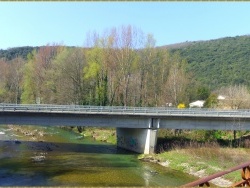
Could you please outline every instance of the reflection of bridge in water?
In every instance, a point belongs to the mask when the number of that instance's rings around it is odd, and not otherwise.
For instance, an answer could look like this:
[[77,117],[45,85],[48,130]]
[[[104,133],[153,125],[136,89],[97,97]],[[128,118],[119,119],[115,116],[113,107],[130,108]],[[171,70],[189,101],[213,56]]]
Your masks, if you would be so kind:
[[68,105],[27,105],[5,104],[0,104],[0,124],[32,125],[53,126],[81,126],[104,127],[112,127],[117,128],[117,145],[120,147],[141,153],[149,153],[154,152],[158,129],[192,129],[215,130],[250,130],[250,110],[228,110],[206,109],[180,109],[160,107],[155,108],[137,107],[101,106],[90,106]]

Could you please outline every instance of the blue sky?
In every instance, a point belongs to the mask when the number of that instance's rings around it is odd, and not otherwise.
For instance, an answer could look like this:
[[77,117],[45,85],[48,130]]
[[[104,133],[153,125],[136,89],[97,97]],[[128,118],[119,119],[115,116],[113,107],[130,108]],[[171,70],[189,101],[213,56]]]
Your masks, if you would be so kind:
[[55,43],[72,46],[84,46],[87,33],[95,31],[101,34],[106,30],[124,25],[132,25],[141,30],[146,34],[152,34],[156,40],[156,45],[159,46],[188,41],[207,40],[230,36],[245,35],[250,34],[250,2],[152,2],[93,2],[0,2],[0,49],[22,46],[38,46]]

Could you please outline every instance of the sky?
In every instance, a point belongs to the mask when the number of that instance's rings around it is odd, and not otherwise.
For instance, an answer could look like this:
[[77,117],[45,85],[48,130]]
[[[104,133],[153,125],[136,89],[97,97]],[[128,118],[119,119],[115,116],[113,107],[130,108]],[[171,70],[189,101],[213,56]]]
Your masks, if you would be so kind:
[[27,46],[40,46],[55,43],[70,46],[84,46],[86,43],[87,34],[95,32],[102,34],[107,30],[124,26],[130,25],[139,29],[145,34],[152,34],[156,41],[156,46],[160,46],[178,43],[188,41],[194,41],[215,39],[225,37],[232,37],[250,34],[250,2],[175,2],[167,1],[149,2],[145,1],[131,2],[117,1],[113,2],[109,1],[103,2],[86,1],[78,2],[44,2],[0,2],[0,49],[6,49],[14,47]]

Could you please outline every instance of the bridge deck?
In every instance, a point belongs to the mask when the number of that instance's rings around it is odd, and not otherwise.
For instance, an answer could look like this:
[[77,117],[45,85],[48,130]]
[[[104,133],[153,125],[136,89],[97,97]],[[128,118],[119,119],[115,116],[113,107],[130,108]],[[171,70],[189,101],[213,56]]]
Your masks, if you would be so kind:
[[153,128],[157,129],[160,128],[183,129],[207,129],[212,130],[216,129],[223,130],[250,130],[250,110],[228,110],[206,109],[182,109],[159,107],[155,108],[141,107],[102,106],[90,106],[68,105],[27,105],[5,104],[0,104],[0,124],[43,125],[83,126],[119,127],[128,128]]

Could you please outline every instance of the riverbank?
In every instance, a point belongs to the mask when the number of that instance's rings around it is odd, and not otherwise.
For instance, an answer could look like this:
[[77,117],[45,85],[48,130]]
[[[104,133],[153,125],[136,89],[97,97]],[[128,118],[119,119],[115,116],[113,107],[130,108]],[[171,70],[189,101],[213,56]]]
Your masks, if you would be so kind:
[[[170,149],[166,151],[162,151],[157,154],[149,155],[139,155],[138,159],[148,162],[156,163],[162,166],[169,168],[192,175],[198,178],[200,178],[222,171],[250,160],[249,153],[249,149],[240,148],[224,147],[220,146],[217,142],[209,142],[202,144],[194,141],[189,144],[183,144],[186,145],[176,143],[172,145]],[[85,136],[89,136],[94,138],[100,141],[109,142],[115,144],[116,140],[115,135],[115,129],[106,129],[86,128],[82,134]],[[240,171],[237,171],[226,175],[220,178],[216,178],[210,182],[216,186],[223,187],[229,187],[233,182],[237,182],[241,180],[241,176]]]
[[[221,171],[223,171],[237,165],[250,160],[249,153],[249,149],[235,148],[222,148],[216,145],[208,147],[179,149],[177,148],[170,151],[159,153],[161,154],[145,155],[140,155],[138,159],[145,161],[156,163],[163,166],[179,171],[195,176],[199,178],[205,177]],[[233,183],[241,181],[241,171],[240,170],[233,172],[222,177],[209,181],[216,186],[223,187],[230,187]]]
[[[105,142],[113,144],[116,144],[116,129],[114,128],[99,128],[87,127],[83,129],[82,133],[79,133],[85,137],[91,137],[98,141]],[[72,129],[77,132],[77,129],[75,128]]]

